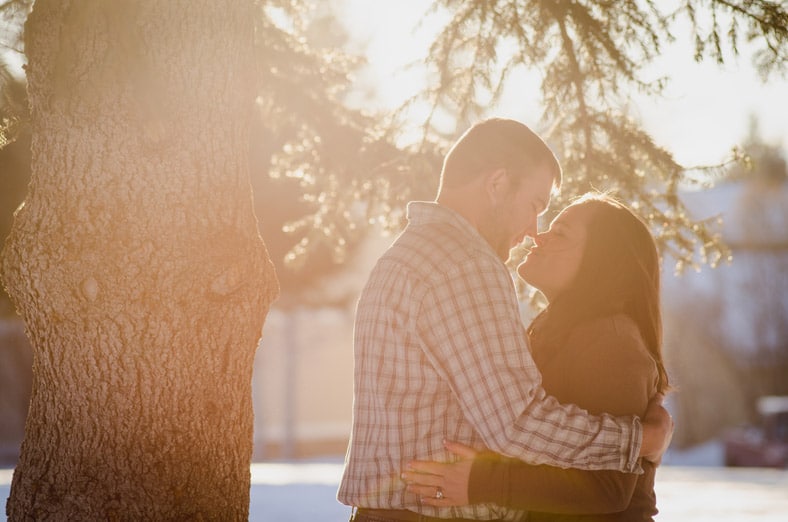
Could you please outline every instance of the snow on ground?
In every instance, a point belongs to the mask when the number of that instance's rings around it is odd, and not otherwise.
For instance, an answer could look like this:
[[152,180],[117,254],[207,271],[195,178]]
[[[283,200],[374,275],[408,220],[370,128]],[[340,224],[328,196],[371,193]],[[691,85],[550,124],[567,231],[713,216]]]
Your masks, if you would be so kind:
[[662,466],[657,472],[655,486],[660,514],[655,518],[659,522],[788,522],[788,471],[782,470],[747,468],[692,467]]
[[[669,454],[657,473],[656,486],[660,513],[656,518],[657,522],[788,522],[788,470],[744,468],[726,468],[715,465],[695,465],[717,460],[720,445],[710,444],[691,452]],[[351,509],[338,503],[335,497],[342,470],[341,457],[321,461],[303,461],[256,463],[251,465],[251,488],[250,521],[255,522],[311,522],[317,520],[324,522],[343,522],[348,520]],[[5,499],[9,494],[12,470],[0,470],[0,499]]]
[[[788,522],[788,470],[663,465],[658,471],[656,486],[660,513],[656,518],[657,522]],[[250,521],[304,522],[318,520],[329,522],[348,521],[350,510],[335,500],[336,490],[341,474],[341,463],[254,464],[252,468],[253,482],[251,494]]]

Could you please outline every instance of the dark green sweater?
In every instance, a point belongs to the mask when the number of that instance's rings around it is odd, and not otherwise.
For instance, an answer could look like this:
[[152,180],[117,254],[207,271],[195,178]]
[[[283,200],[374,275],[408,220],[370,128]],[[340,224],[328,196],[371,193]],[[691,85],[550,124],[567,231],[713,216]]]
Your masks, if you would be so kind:
[[[642,461],[643,474],[632,474],[615,471],[588,471],[531,465],[485,452],[474,461],[469,484],[470,502],[492,502],[529,511],[528,522],[561,521],[651,521],[657,512],[654,485],[655,468],[650,462]],[[656,392],[658,373],[655,362],[647,350],[637,326],[628,316],[618,315],[591,320],[576,327],[561,346],[545,346],[535,342],[532,346],[534,358],[542,374],[544,389],[563,403],[574,403],[593,414],[608,413],[618,416],[644,414],[650,397]]]

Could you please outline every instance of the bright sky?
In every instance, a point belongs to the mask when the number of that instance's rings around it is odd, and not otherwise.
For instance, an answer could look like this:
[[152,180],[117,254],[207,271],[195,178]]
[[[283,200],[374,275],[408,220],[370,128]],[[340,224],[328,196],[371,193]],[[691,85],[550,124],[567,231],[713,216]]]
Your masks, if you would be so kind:
[[[726,157],[734,145],[741,142],[747,134],[751,114],[758,117],[761,136],[766,142],[781,145],[788,155],[788,79],[775,77],[767,85],[761,82],[745,55],[731,61],[722,69],[711,61],[698,64],[692,59],[693,52],[687,42],[680,41],[666,51],[655,66],[670,74],[671,80],[665,98],[658,100],[645,99],[637,104],[640,117],[657,142],[672,152],[679,161],[688,166],[717,163]],[[394,108],[424,80],[418,72],[405,72],[402,67],[425,53],[431,40],[431,28],[426,25],[417,30],[418,21],[431,21],[423,16],[431,2],[423,0],[337,0],[343,9],[341,18],[351,32],[360,52],[366,44],[371,70],[358,80],[370,89],[377,89],[377,100],[383,107]],[[493,114],[514,117],[538,128],[539,108],[539,75],[522,71],[517,81],[521,83],[507,95]],[[522,94],[534,92],[533,98]]]

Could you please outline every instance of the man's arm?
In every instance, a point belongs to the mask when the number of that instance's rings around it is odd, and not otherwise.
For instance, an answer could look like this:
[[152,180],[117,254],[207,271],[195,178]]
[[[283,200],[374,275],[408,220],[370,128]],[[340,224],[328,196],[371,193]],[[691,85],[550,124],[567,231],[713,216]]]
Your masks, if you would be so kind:
[[424,351],[436,371],[449,383],[465,416],[491,450],[535,464],[547,464],[565,468],[637,470],[641,446],[641,423],[637,417],[592,416],[574,405],[563,405],[547,395],[541,385],[541,376],[530,354],[511,278],[507,270],[499,261],[478,256],[454,270],[437,275],[433,282],[437,287],[428,292],[415,319],[419,335],[424,341]]

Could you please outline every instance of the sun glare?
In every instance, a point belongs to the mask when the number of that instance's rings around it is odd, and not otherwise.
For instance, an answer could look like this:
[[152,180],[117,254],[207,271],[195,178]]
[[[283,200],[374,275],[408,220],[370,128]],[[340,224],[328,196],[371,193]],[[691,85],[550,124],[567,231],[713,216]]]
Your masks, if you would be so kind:
[[[677,42],[663,50],[663,54],[645,73],[670,78],[664,98],[656,99],[633,95],[632,117],[640,118],[659,144],[674,153],[678,161],[689,166],[715,164],[729,157],[733,147],[744,139],[751,115],[757,117],[763,140],[788,148],[788,79],[775,77],[765,84],[760,80],[751,64],[749,47],[740,43],[741,57],[731,58],[723,69],[710,60],[699,64],[692,59],[694,51],[687,30],[676,30]],[[447,20],[447,14],[430,11],[431,1],[417,0],[338,0],[339,15],[350,34],[351,51],[368,56],[369,65],[357,77],[357,89],[349,99],[355,107],[373,107],[384,111],[396,108],[429,81],[428,72],[420,60],[428,51],[431,41]],[[488,114],[513,117],[539,129],[541,110],[540,72],[522,68],[511,75],[500,101]],[[410,122],[424,121],[428,108],[424,105],[415,105],[407,115]],[[414,130],[401,141],[417,134]]]
[[[432,40],[445,22],[445,18],[429,10],[431,2],[416,0],[384,1],[370,2],[366,0],[339,0],[340,18],[349,32],[351,51],[366,56],[369,65],[357,74],[356,87],[348,102],[355,107],[365,108],[372,106],[385,112],[399,108],[407,99],[428,83],[428,73],[422,59],[427,55]],[[415,103],[405,114],[405,120],[413,124],[399,136],[402,145],[418,140],[417,122],[425,121],[430,107],[423,103]]]

